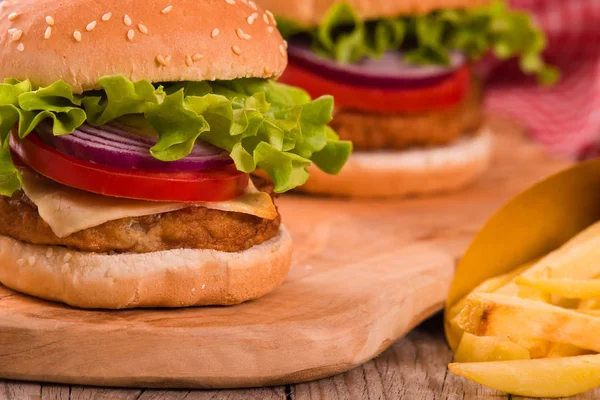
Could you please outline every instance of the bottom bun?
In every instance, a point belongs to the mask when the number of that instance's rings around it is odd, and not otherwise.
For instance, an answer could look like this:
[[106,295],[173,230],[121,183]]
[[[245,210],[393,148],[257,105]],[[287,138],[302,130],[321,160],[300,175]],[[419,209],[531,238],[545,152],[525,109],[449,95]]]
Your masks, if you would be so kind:
[[292,253],[291,237],[283,225],[276,237],[242,252],[229,253],[212,250],[194,250],[184,249],[142,254],[101,254],[72,251],[62,247],[41,246],[28,244],[0,235],[0,282],[11,289],[37,297],[84,308],[120,309],[150,307],[179,307],[213,305],[232,305],[259,298],[272,291],[282,284],[290,268]]
[[308,182],[299,189],[306,193],[360,198],[375,198],[419,196],[458,190],[477,179],[490,165],[492,154],[492,133],[486,128],[474,136],[465,136],[450,146],[408,150],[404,151],[372,151],[354,152],[340,174],[336,176],[328,175],[314,167],[309,168],[310,176]]

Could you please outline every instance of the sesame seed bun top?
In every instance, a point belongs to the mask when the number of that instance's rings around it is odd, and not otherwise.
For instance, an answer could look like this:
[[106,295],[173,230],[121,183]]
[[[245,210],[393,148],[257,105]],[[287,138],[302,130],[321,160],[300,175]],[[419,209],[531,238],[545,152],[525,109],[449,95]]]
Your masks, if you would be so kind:
[[242,0],[7,0],[0,4],[0,78],[30,79],[35,86],[46,86],[60,79],[70,84],[76,93],[96,88],[98,79],[106,75],[121,74],[132,80],[146,79],[155,82],[219,80],[230,80],[238,78],[269,78],[279,76],[287,65],[286,44],[277,30],[271,13],[263,11],[253,1]]
[[[351,5],[363,19],[368,20],[384,18],[392,18],[403,15],[420,15],[441,9],[470,8],[490,3],[491,0],[344,0]],[[268,8],[278,17],[286,18],[307,26],[315,26],[320,23],[332,5],[342,0],[259,0],[261,6]]]

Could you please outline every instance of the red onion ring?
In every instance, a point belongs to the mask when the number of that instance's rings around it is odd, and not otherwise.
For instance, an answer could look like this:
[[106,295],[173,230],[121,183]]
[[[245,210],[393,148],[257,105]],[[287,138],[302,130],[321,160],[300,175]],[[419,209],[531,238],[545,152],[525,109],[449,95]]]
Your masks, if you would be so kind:
[[226,152],[205,142],[198,140],[189,155],[183,159],[171,162],[164,162],[153,157],[150,152],[155,143],[151,138],[133,134],[117,127],[109,125],[93,127],[85,123],[72,133],[68,135],[54,136],[48,124],[42,124],[36,129],[46,143],[62,153],[101,165],[127,169],[166,171],[202,171],[218,169],[231,165],[233,161]]
[[328,79],[349,85],[394,90],[426,88],[437,85],[451,76],[467,62],[466,56],[459,52],[451,53],[451,66],[447,67],[439,66],[424,66],[409,64],[404,60],[400,52],[389,52],[379,59],[366,58],[357,64],[344,64],[317,55],[308,46],[300,44],[290,44],[288,50],[290,61],[299,66],[308,69],[314,73]]

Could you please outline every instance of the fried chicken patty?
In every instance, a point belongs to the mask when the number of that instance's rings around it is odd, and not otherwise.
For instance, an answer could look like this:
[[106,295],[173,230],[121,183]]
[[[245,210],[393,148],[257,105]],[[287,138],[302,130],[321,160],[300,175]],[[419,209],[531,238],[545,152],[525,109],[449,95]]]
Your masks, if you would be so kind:
[[[220,211],[194,206],[177,211],[149,216],[126,218],[105,223],[99,226],[81,231],[64,238],[58,238],[52,231],[50,227],[40,216],[36,207],[23,192],[18,192],[11,198],[0,196],[0,235],[8,236],[23,242],[40,245],[53,245],[64,246],[85,252],[120,252],[145,253],[176,249],[209,249],[227,252],[239,252],[260,244],[276,236],[280,225],[280,215],[273,221],[246,214]],[[260,190],[272,193],[272,186],[261,179],[252,178]]]
[[476,133],[480,128],[483,122],[482,101],[482,92],[480,83],[473,82],[468,96],[461,104],[444,110],[422,113],[389,115],[343,110],[336,112],[332,125],[342,139],[352,141],[356,150],[402,150],[412,147],[442,146],[451,143],[463,135]]

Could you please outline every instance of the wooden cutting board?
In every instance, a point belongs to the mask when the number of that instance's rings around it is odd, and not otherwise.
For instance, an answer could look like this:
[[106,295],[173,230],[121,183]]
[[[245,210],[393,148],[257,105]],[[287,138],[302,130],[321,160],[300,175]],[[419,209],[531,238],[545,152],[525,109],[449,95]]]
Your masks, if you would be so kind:
[[117,386],[203,388],[244,387],[294,383],[325,377],[348,370],[376,356],[430,315],[440,310],[449,287],[456,260],[479,228],[495,210],[511,197],[543,177],[567,166],[567,162],[551,158],[506,125],[496,123],[497,151],[493,167],[481,181],[462,193],[407,201],[350,201],[291,196],[280,199],[280,209],[295,241],[295,259],[289,278],[278,291],[260,300],[229,308],[218,307],[163,311],[157,310],[107,312],[77,310],[23,296],[0,286],[0,378],[80,384]]

